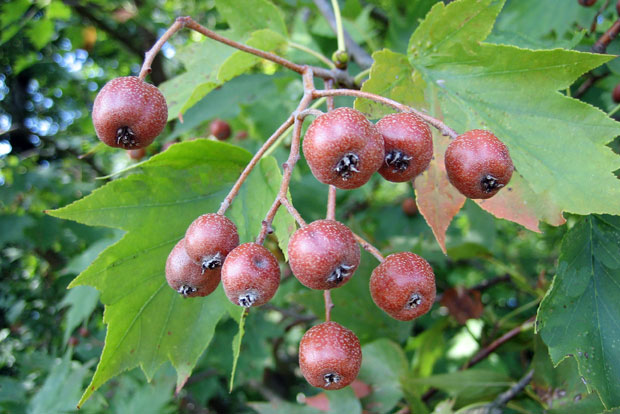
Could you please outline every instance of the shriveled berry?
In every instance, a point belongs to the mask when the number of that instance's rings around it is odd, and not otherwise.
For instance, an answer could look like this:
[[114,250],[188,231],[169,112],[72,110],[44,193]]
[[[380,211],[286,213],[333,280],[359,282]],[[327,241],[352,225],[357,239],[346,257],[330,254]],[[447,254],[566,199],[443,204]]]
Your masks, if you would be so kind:
[[134,149],[146,147],[160,134],[166,125],[168,113],[165,99],[157,87],[147,83],[135,76],[117,78],[110,81],[100,90],[94,102],[92,116],[94,126],[99,139],[109,146],[127,149]]
[[232,221],[223,215],[214,213],[209,213],[199,217],[191,223],[186,232],[185,239],[185,248],[190,258],[196,263],[200,264],[204,270],[220,268],[229,252],[239,245],[239,238],[236,226]]
[[309,288],[322,290],[335,288],[343,285],[348,282],[359,265],[360,261],[360,249],[353,234],[349,228],[342,223],[332,220],[317,220],[297,230],[290,239],[288,247],[289,262],[292,272],[301,283]]
[[185,297],[195,297],[208,295],[216,289],[220,281],[220,273],[221,269],[208,270],[204,271],[201,266],[193,262],[187,254],[184,247],[184,238],[175,245],[168,257],[165,270],[166,274],[166,279],[170,287]]
[[238,246],[229,253],[222,268],[222,282],[226,295],[232,303],[246,308],[265,304],[273,297],[280,283],[280,270],[278,262],[274,255],[266,248],[256,243],[246,243]]
[[514,168],[508,149],[494,134],[488,131],[478,129],[469,131],[459,136],[449,144],[445,154],[445,165],[449,180],[462,194],[469,198],[476,199],[488,199],[497,193],[500,189],[508,184],[511,178]]
[[209,128],[210,134],[214,136],[217,140],[225,140],[229,138],[231,134],[231,129],[229,123],[223,120],[219,119],[215,119],[209,124]]
[[342,189],[350,189],[357,188],[365,184],[381,165],[384,156],[383,139],[373,124],[365,118],[362,113],[352,108],[341,107],[319,116],[312,122],[305,135],[303,142],[303,152],[313,174],[320,182],[333,185]]
[[142,148],[139,149],[129,150],[127,152],[130,158],[134,160],[140,160],[146,156],[146,149]]
[[388,181],[397,182],[409,181],[424,171],[429,165],[433,155],[433,147],[432,134],[430,128],[424,121],[414,114],[410,113],[397,113],[384,116],[376,125],[384,140],[385,157],[382,165],[378,172]]
[[313,327],[305,333],[301,340],[299,350],[299,363],[302,374],[311,385],[328,390],[338,390],[352,383],[358,375],[362,359],[362,353],[359,340],[355,334],[350,330],[335,322],[326,322]]
[[428,312],[431,308],[434,302],[436,294],[435,277],[432,269],[428,262],[419,256],[409,252],[405,252],[390,255],[378,266],[373,270],[370,280],[370,293],[375,304],[395,319],[406,321],[416,318]]

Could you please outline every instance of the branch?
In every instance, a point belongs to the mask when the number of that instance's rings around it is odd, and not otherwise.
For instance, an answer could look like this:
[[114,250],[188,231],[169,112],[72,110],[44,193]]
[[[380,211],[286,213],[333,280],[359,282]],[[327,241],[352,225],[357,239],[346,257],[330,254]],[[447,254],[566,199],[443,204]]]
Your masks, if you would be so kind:
[[[344,30],[344,36],[346,47],[351,57],[358,65],[364,69],[373,65],[373,58],[359,45],[354,41],[348,32]],[[337,32],[337,27],[335,17],[327,0],[313,0],[320,12],[327,21],[334,32]]]
[[516,397],[531,381],[533,377],[534,371],[533,369],[530,369],[521,379],[508,390],[501,394],[492,402],[483,407],[480,414],[501,414],[502,412],[501,407],[505,405],[509,401]]
[[367,92],[357,91],[359,90],[337,89],[332,89],[330,90],[316,90],[312,93],[314,97],[345,96],[351,96],[359,98],[369,99],[391,107],[403,112],[410,112],[415,114],[440,131],[444,135],[449,136],[454,139],[459,135],[451,128],[438,119],[423,113],[409,106],[400,103],[391,99]]
[[592,52],[602,54],[606,53],[606,49],[611,42],[620,32],[620,18],[615,21],[612,25],[597,41],[592,47]]

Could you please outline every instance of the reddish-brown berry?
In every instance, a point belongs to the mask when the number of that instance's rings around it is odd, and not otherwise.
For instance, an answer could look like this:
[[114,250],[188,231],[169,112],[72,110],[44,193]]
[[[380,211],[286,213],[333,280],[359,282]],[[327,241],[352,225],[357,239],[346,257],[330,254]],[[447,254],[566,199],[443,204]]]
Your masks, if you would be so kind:
[[362,354],[359,340],[355,334],[350,330],[335,322],[326,322],[313,327],[305,333],[301,340],[299,350],[299,363],[302,374],[311,385],[328,390],[338,390],[352,383],[358,375],[362,359]]
[[109,81],[99,92],[94,103],[92,117],[94,126],[99,139],[109,146],[127,149],[134,149],[146,147],[161,133],[166,124],[168,113],[165,99],[160,91],[154,86],[143,81],[137,77],[121,77]]
[[144,148],[139,148],[141,149],[128,150],[127,152],[130,158],[134,160],[140,160],[146,156],[146,149]]
[[187,254],[184,247],[184,238],[175,245],[167,259],[165,271],[166,273],[166,279],[170,287],[185,297],[195,297],[208,295],[214,291],[220,282],[220,268],[203,270],[201,266],[193,262]]
[[79,343],[79,338],[75,336],[71,336],[68,341],[68,345],[72,347],[74,347],[78,345]]
[[324,290],[338,287],[348,282],[359,265],[360,261],[360,249],[353,234],[349,228],[340,222],[329,220],[317,220],[297,230],[290,239],[288,247],[289,263],[292,271],[296,278],[304,285],[310,288]]
[[433,147],[432,134],[430,128],[424,121],[414,114],[410,113],[394,113],[386,116],[377,122],[376,127],[383,137],[384,141],[385,157],[381,167],[378,171],[386,180],[394,182],[402,182],[409,181],[424,171],[429,165],[433,155]]
[[280,270],[278,262],[274,255],[266,248],[256,243],[245,243],[232,250],[227,257],[222,268],[222,282],[226,295],[232,303],[244,307],[259,306],[268,302],[274,295],[280,283]]
[[616,4],[616,10],[618,15],[620,16],[620,0],[618,0]]
[[365,118],[362,113],[354,109],[346,107],[341,107],[320,116],[314,120],[306,132],[303,142],[303,152],[313,174],[320,182],[333,185],[342,189],[351,189],[359,187],[367,182],[373,173],[377,171],[383,162],[384,152],[383,139],[373,124]]
[[617,84],[613,90],[612,94],[612,98],[615,103],[620,103],[620,84]]
[[585,7],[589,7],[593,6],[596,2],[598,0],[578,0],[578,3],[583,6]]
[[432,269],[426,260],[415,254],[408,252],[404,252],[390,255],[378,266],[373,270],[370,280],[370,293],[375,304],[395,319],[406,321],[416,318],[428,312],[434,303],[436,294],[435,277]]
[[214,119],[209,125],[209,133],[219,140],[225,140],[229,138],[231,134],[231,130],[230,125],[226,121],[219,119]]
[[482,130],[471,130],[459,136],[449,144],[445,154],[445,165],[449,180],[462,194],[469,198],[476,199],[487,199],[494,195],[510,181],[514,168],[508,149],[495,135],[488,131]]
[[81,326],[78,332],[81,337],[86,338],[90,336],[90,332],[87,328],[83,326],[82,328]]
[[223,215],[214,213],[209,213],[199,217],[191,223],[186,232],[185,239],[185,248],[189,256],[194,262],[199,264],[205,269],[215,269],[221,267],[226,257],[239,243],[239,238],[236,226],[232,221]]
[[418,212],[418,208],[415,199],[411,197],[409,197],[404,200],[403,201],[401,207],[404,214],[411,217],[416,215]]

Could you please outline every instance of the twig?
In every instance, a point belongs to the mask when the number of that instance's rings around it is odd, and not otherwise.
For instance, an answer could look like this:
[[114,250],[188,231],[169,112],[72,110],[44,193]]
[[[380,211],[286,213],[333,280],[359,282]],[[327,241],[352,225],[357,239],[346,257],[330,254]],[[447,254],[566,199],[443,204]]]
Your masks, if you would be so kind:
[[145,53],[145,57],[138,77],[142,80],[152,71],[151,66],[154,60],[158,53],[166,42],[177,32],[181,29],[185,27],[187,21],[182,18],[177,18],[175,21],[157,41],[151,48],[150,50]]
[[329,186],[328,195],[327,208],[326,219],[331,220],[335,220],[336,198],[336,192],[337,190],[335,186],[331,185]]
[[[346,47],[352,59],[361,67],[365,69],[371,66],[374,62],[372,58],[361,46],[356,43],[346,30],[343,30],[343,33]],[[326,0],[313,0],[320,12],[328,22],[333,31],[336,32],[337,30],[335,18],[330,6]]]
[[480,414],[501,414],[502,412],[501,407],[505,405],[509,401],[516,397],[531,381],[533,377],[534,371],[533,369],[530,369],[520,380],[509,389],[500,395],[492,402],[483,407]]
[[611,0],[606,0],[602,6],[599,9],[595,15],[592,22],[590,29],[590,34],[594,33],[597,27],[598,21],[599,16],[603,13],[608,6],[610,1]]
[[592,52],[602,54],[606,53],[606,49],[611,42],[620,32],[620,18],[615,21],[612,25],[597,41],[592,47]]
[[267,150],[279,137],[283,133],[293,124],[294,120],[292,114],[272,135],[255,154],[243,171],[239,178],[230,191],[224,200],[223,200],[217,213],[223,215],[226,211],[238,193],[241,187],[253,169]]
[[327,289],[328,290],[324,290],[325,313],[325,321],[328,322],[331,320],[331,310],[332,310],[334,306],[333,302],[331,298],[331,290]]
[[383,262],[384,258],[380,251],[375,247],[360,236],[355,233],[353,233],[354,236],[358,242],[361,246],[375,257],[379,262]]
[[310,115],[311,116],[318,117],[324,114],[323,112],[317,109],[313,108],[309,108],[300,112],[297,116],[297,118],[301,120],[306,119],[304,118]]
[[287,209],[289,213],[295,220],[299,225],[301,227],[307,226],[305,221],[297,210],[290,202],[286,197],[281,197],[280,200],[281,205],[282,205]]
[[441,121],[433,117],[423,113],[413,108],[388,98],[382,97],[382,96],[370,93],[356,90],[342,89],[333,89],[329,90],[316,90],[312,93],[314,97],[345,96],[350,96],[372,100],[391,107],[403,112],[410,112],[415,114],[437,129],[443,134],[452,138],[456,138],[458,135],[454,130],[446,125]]
[[[323,98],[327,100],[327,110],[328,112],[334,110],[335,107],[334,102],[334,97],[332,96],[328,96],[330,97]],[[324,85],[325,89],[333,89],[333,80],[329,79],[324,81]]]

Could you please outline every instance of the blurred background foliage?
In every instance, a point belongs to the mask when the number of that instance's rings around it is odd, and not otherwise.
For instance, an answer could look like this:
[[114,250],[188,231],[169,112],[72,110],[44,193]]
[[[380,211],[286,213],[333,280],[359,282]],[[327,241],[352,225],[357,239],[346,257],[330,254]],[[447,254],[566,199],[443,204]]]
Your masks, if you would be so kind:
[[[111,179],[105,176],[135,164],[124,151],[102,148],[94,133],[89,113],[97,90],[114,77],[138,74],[143,55],[177,16],[188,15],[210,28],[225,29],[212,1],[114,0],[3,0],[0,4],[0,356],[0,412],[13,413],[73,412],[101,354],[105,333],[97,290],[83,286],[66,291],[67,284],[122,234],[112,229],[89,227],[47,216],[44,211],[68,205]],[[469,201],[448,230],[448,256],[443,255],[423,218],[416,211],[411,185],[387,183],[377,178],[357,192],[339,192],[338,217],[386,253],[409,249],[426,257],[434,267],[441,301],[430,314],[411,325],[382,325],[372,317],[380,312],[373,304],[357,301],[356,289],[368,289],[361,278],[337,299],[349,305],[335,307],[335,318],[358,333],[364,347],[365,362],[359,379],[378,390],[360,399],[369,412],[407,412],[408,407],[417,407],[414,412],[447,412],[492,399],[525,374],[531,360],[536,368],[535,381],[525,394],[507,404],[506,412],[584,412],[597,412],[603,409],[595,395],[587,396],[572,360],[553,370],[545,347],[524,322],[534,315],[556,269],[560,239],[575,220],[560,228],[545,226],[541,234],[532,233],[515,224],[494,218]],[[162,367],[149,385],[138,369],[108,381],[80,412],[157,413],[316,412],[327,400],[306,384],[297,368],[297,344],[304,331],[322,314],[322,301],[287,276],[274,300],[249,317],[233,393],[226,390],[232,362],[230,345],[238,325],[229,318],[220,323],[212,343],[182,391],[175,396],[175,374],[170,366]],[[161,151],[164,143],[208,136],[207,125],[214,118],[224,118],[233,126],[231,142],[254,152],[296,105],[300,89],[300,77],[265,64],[215,90],[184,115],[184,122],[174,121],[147,151],[147,157]],[[586,51],[616,18],[613,4],[603,10],[592,33],[591,24],[603,0],[587,10],[575,1],[564,0],[560,12],[555,1],[508,0],[488,41],[532,48],[566,47]],[[346,28],[357,42],[369,51],[385,47],[404,53],[411,33],[436,0],[340,0]],[[336,47],[336,38],[312,0],[278,0],[293,40],[329,56]],[[608,113],[614,106],[610,92],[620,81],[620,65],[616,59],[576,82],[571,93]],[[309,221],[323,217],[326,192],[303,163],[294,176],[291,193],[302,215]],[[202,39],[184,30],[169,42],[154,62],[150,80],[158,85],[183,70],[175,58],[178,47]],[[447,378],[437,374],[454,372],[490,341],[521,325],[525,331],[471,370]],[[358,398],[349,391],[328,396],[331,411],[360,412]],[[319,64],[315,58],[298,50],[289,53],[294,61]],[[364,256],[362,270],[369,274],[374,259]],[[281,146],[272,155],[283,161],[287,150]],[[620,52],[618,43],[611,43],[608,53]],[[440,392],[421,397],[431,386]],[[591,87],[581,90],[589,78],[595,79]]]

